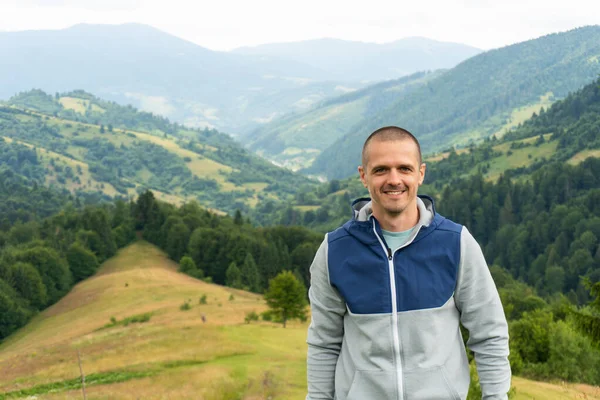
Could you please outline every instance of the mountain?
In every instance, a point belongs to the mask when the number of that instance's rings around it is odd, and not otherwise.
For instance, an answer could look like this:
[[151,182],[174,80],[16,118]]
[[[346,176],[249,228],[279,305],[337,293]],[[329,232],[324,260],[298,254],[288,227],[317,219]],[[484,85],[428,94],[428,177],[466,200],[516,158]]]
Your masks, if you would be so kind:
[[[566,97],[571,92],[577,90],[597,77],[600,59],[600,26],[588,26],[485,52],[469,59],[418,88],[403,95],[391,102],[383,102],[375,112],[368,113],[356,122],[334,142],[317,157],[307,173],[322,174],[330,178],[342,178],[352,174],[360,157],[361,146],[369,133],[381,126],[398,125],[408,129],[418,137],[426,154],[454,146],[464,146],[492,135],[500,135],[554,100]],[[350,117],[341,113],[337,117],[340,121]],[[277,127],[271,125],[270,130],[277,131]],[[302,113],[295,118],[304,118]],[[329,135],[328,131],[319,135]]]
[[297,114],[289,114],[277,119],[258,128],[248,136],[241,138],[242,142],[252,150],[278,164],[294,170],[309,167],[319,153],[330,146],[361,122],[378,112],[381,108],[414,91],[442,73],[441,71],[430,73],[420,72],[399,79],[386,81],[337,97],[322,102],[308,111]]
[[362,84],[333,82],[332,74],[304,64],[276,57],[243,55],[212,51],[145,25],[135,24],[118,25],[77,25],[68,29],[51,31],[0,32],[0,51],[3,61],[0,66],[0,98],[7,98],[18,92],[38,88],[50,93],[84,89],[110,100],[133,105],[191,126],[220,128],[235,133],[244,131],[285,112],[302,109],[325,97],[345,93],[337,87],[359,88]]
[[4,105],[0,104],[0,164],[33,184],[58,186],[74,193],[100,193],[106,196],[132,197],[147,189],[152,189],[160,198],[175,204],[194,199],[206,207],[227,212],[238,210],[246,212],[264,198],[282,199],[296,191],[298,186],[315,184],[306,178],[285,169],[277,167],[244,149],[230,137],[215,130],[186,128],[150,113],[140,112],[131,106],[121,106],[115,103],[102,100],[86,92],[78,91],[52,96],[37,89],[14,96]]
[[420,37],[411,37],[388,43],[381,44],[333,39],[323,39],[286,43],[277,43],[261,45],[253,47],[242,47],[232,51],[238,54],[261,55],[277,57],[292,60],[329,72],[339,80],[345,79],[355,81],[378,81],[394,79],[420,71],[452,68],[461,62],[481,52],[481,50],[467,45],[454,43],[442,42]]
[[[452,149],[424,157],[427,167],[424,185],[419,192],[432,195],[439,194],[447,187],[454,188],[461,182],[477,176],[486,182],[496,182],[501,178],[505,183],[509,178],[519,182],[532,181],[535,174],[546,175],[552,170],[566,170],[579,165],[591,158],[600,158],[600,79],[596,79],[579,90],[558,101],[512,129],[500,138],[493,137],[479,144],[456,150]],[[334,229],[349,218],[348,205],[353,199],[369,195],[358,178],[358,174],[354,170],[354,176],[341,180],[334,179],[318,186],[299,188],[293,199],[277,205],[264,202],[252,211],[253,218],[264,223],[299,224],[323,231]],[[600,177],[600,171],[593,170],[597,164],[589,160],[582,174],[593,180],[592,176]],[[570,196],[567,190],[556,192],[561,196]],[[577,181],[572,187],[582,184]],[[442,203],[448,201],[442,196]],[[498,201],[504,201],[503,195]]]

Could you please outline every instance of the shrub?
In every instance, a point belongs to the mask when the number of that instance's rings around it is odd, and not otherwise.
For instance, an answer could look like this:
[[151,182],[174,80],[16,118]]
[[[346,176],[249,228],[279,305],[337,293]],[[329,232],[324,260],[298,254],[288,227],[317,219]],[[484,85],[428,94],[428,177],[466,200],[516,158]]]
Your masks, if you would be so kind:
[[207,304],[207,298],[206,294],[204,294],[200,297],[199,302],[199,304]]
[[191,309],[192,308],[189,302],[185,301],[187,302],[185,302],[180,306],[180,310],[182,311],[186,311]]
[[245,323],[248,324],[252,321],[258,321],[259,317],[259,315],[254,311],[250,311],[252,312],[248,312],[245,317]]

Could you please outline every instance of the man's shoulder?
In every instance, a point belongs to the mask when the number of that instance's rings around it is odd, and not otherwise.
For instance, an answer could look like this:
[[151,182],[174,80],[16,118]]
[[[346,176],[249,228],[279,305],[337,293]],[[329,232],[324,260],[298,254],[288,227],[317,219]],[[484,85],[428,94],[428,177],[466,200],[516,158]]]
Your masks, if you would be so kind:
[[329,243],[333,242],[342,238],[345,237],[349,236],[349,234],[348,230],[352,228],[353,219],[350,219],[340,226],[334,230],[327,233],[327,239]]
[[458,233],[456,234],[461,234],[463,230],[463,225],[457,223],[439,214],[436,214],[433,221],[436,230],[451,232]]

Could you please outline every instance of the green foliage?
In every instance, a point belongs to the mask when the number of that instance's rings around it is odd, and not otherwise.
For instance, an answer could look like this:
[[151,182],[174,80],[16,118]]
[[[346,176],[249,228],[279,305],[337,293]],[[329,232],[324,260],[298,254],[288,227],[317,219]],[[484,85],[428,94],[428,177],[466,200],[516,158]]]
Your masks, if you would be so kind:
[[[452,144],[489,137],[501,128],[516,108],[539,102],[541,97],[551,93],[559,99],[597,78],[597,65],[588,61],[589,57],[598,53],[600,49],[600,28],[590,26],[559,34],[548,35],[537,39],[474,56],[452,69],[392,102],[387,102],[383,94],[375,112],[367,114],[338,140],[321,153],[307,172],[325,175],[329,178],[344,178],[355,172],[363,142],[370,132],[384,125],[398,125],[407,127],[418,136],[425,154],[446,148]],[[583,105],[575,103],[571,106],[576,117]],[[588,135],[594,136],[593,130]]]
[[240,270],[233,261],[228,268],[226,272],[226,284],[227,286],[239,289],[243,288],[242,275]]
[[75,282],[78,282],[94,274],[96,271],[99,265],[97,258],[91,251],[85,248],[82,244],[75,242],[69,248],[66,255],[67,261]]
[[36,309],[42,309],[47,302],[48,301],[46,288],[38,271],[30,264],[21,262],[17,262],[9,268],[5,277],[4,278],[7,282],[11,282],[13,287],[23,299],[27,300],[32,307]]
[[290,271],[283,271],[274,278],[269,281],[269,287],[265,294],[265,299],[268,305],[273,311],[281,316],[284,328],[288,320],[297,318],[302,319],[306,318],[306,289]]
[[192,308],[189,302],[187,301],[186,301],[181,305],[180,306],[180,310],[182,311],[186,311],[191,309]]
[[251,311],[251,312],[246,313],[245,319],[245,323],[248,324],[253,321],[257,321],[259,320],[259,316],[255,311]]
[[181,258],[179,265],[179,272],[181,272],[196,278],[201,280],[204,276],[202,271],[198,269],[192,258],[188,256],[185,256]]
[[208,295],[204,294],[200,297],[199,302],[199,304],[207,304],[207,296]]
[[72,282],[72,275],[67,263],[62,259],[57,251],[51,248],[40,246],[39,245],[28,249],[15,251],[10,256],[17,262],[23,262],[32,265],[39,273],[46,288],[48,296],[48,302],[53,303],[65,294],[68,290]]
[[134,323],[144,323],[150,321],[151,317],[152,317],[152,313],[144,313],[136,315],[127,317],[120,321],[117,320],[114,316],[110,318],[110,323],[105,325],[99,329],[104,329],[113,327],[118,326],[127,326]]
[[251,253],[247,253],[241,268],[241,279],[244,286],[248,287],[250,291],[256,292],[260,292],[260,278],[258,268],[254,258]]
[[25,324],[30,316],[30,312],[20,304],[18,296],[14,290],[7,283],[0,279],[0,339],[4,338],[17,329]]

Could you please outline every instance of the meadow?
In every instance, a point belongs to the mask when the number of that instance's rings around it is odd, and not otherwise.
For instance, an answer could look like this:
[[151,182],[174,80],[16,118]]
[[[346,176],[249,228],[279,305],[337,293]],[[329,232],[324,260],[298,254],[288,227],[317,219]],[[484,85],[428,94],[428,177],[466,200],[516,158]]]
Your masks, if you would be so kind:
[[[285,329],[279,324],[264,321],[245,324],[245,315],[253,311],[259,313],[267,309],[262,296],[200,281],[178,272],[177,267],[162,251],[144,241],[139,241],[123,249],[103,264],[96,275],[78,284],[61,300],[35,317],[29,324],[5,340],[0,346],[0,399],[27,398],[34,399],[82,399],[78,353],[86,380],[87,399],[194,399],[215,400],[304,399],[306,392],[306,331],[309,323],[291,322]],[[515,377],[516,399],[600,399],[600,388],[573,384],[536,382]]]

